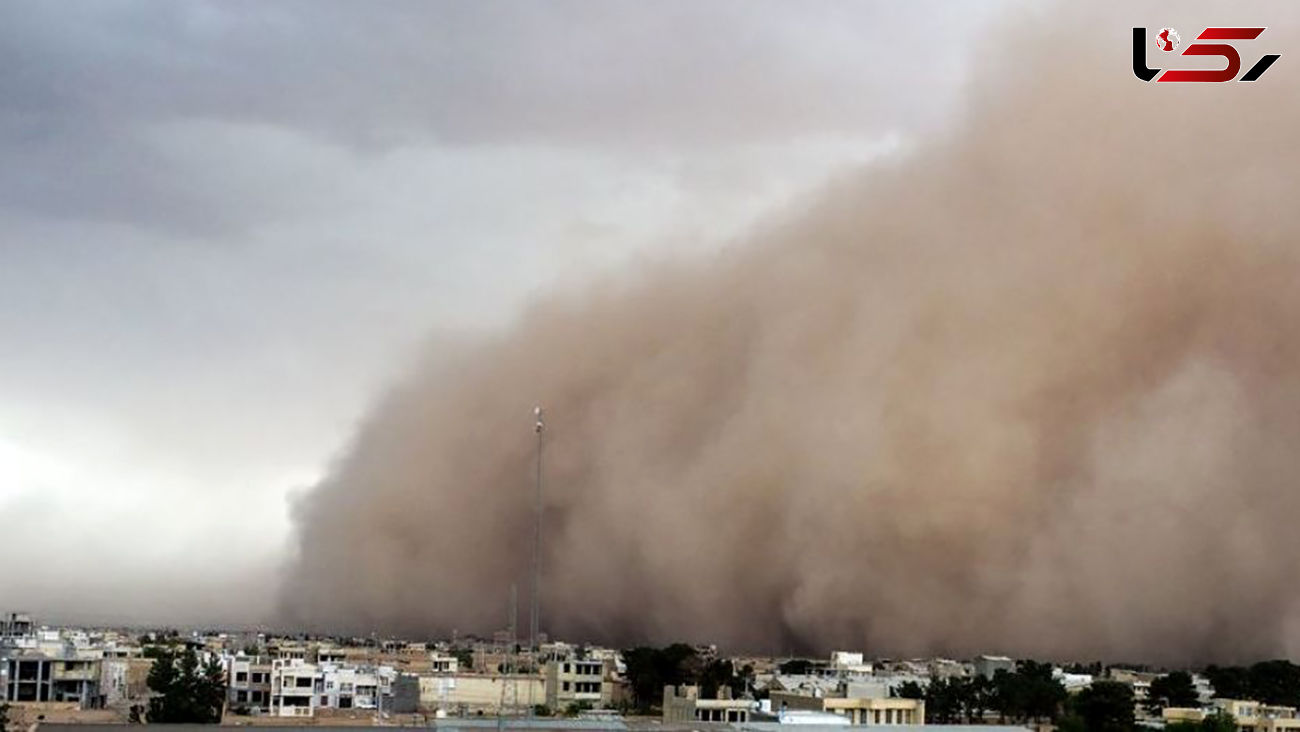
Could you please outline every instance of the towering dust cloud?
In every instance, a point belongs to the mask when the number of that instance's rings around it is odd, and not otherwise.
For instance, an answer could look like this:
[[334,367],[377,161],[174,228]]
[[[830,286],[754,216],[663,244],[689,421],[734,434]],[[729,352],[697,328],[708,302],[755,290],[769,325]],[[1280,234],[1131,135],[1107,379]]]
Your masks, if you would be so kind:
[[[1028,24],[1005,56],[972,66],[981,76],[950,133],[831,185],[810,207],[708,261],[673,265],[540,304],[509,330],[419,368],[376,407],[335,469],[297,508],[298,547],[282,595],[286,618],[313,626],[423,632],[500,628],[510,582],[527,588],[531,526],[532,405],[548,407],[543,627],[554,635],[616,643],[700,638],[755,651],[859,646],[877,653],[1004,651],[1020,654],[1165,660],[1250,658],[1295,649],[1300,501],[1300,193],[1296,70],[1284,58],[1257,84],[1144,84],[1129,75],[1129,20],[1082,28],[1058,18]],[[1276,51],[1288,48],[1280,31],[1269,30]]]

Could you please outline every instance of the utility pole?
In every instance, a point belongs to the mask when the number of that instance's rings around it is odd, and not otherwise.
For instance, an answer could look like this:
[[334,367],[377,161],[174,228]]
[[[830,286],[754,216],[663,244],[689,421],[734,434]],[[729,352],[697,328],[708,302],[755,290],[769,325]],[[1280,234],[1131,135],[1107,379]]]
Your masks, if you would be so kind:
[[505,725],[504,717],[509,710],[515,710],[518,704],[516,651],[517,637],[517,585],[511,584],[507,621],[507,639],[503,663],[501,697],[498,709],[498,718],[497,722],[498,732],[503,732]]
[[[542,507],[542,467],[544,426],[543,411],[540,406],[536,406],[534,411],[535,419],[536,449],[536,463],[534,501],[534,531],[532,551],[532,574],[529,641],[530,654],[534,673],[540,671],[540,650],[539,646],[540,626],[540,601],[541,569],[540,562]],[[533,685],[529,682],[529,716],[534,715],[535,707],[532,697]]]

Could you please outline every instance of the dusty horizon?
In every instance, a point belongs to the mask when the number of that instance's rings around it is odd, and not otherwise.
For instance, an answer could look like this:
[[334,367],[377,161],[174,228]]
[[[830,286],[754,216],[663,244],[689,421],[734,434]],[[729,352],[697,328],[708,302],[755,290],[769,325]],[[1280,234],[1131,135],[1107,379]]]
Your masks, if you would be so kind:
[[[277,0],[239,8],[210,0],[51,4],[18,0],[0,6],[0,222],[0,606],[60,622],[270,628],[434,636],[501,628],[510,584],[519,585],[521,628],[527,628],[534,404],[547,408],[542,628],[554,636],[618,646],[700,640],[737,652],[822,654],[843,647],[881,656],[1001,654],[1062,659],[1134,659],[1170,665],[1300,655],[1294,442],[1300,438],[1300,218],[1297,214],[1297,8],[1288,4],[1128,4],[1118,9],[1000,0],[954,4],[760,0],[384,2]],[[1184,47],[1211,24],[1268,26],[1261,39],[1240,43],[1243,70],[1265,52],[1282,56],[1257,83],[1144,84],[1130,70],[1130,28],[1178,28]],[[1191,63],[1147,43],[1151,66]]]
[[[379,627],[434,634],[480,627],[502,614],[512,581],[527,598],[532,404],[547,408],[543,629],[612,644],[706,641],[745,650],[861,648],[878,655],[1004,653],[1057,658],[1144,658],[1154,662],[1229,661],[1294,653],[1300,640],[1300,593],[1290,584],[1300,543],[1289,525],[1300,504],[1289,477],[1300,471],[1300,345],[1288,325],[1300,318],[1300,220],[1287,202],[1297,198],[1294,81],[1278,67],[1266,85],[1144,85],[1129,72],[1129,21],[1058,7],[994,35],[956,122],[907,150],[840,176],[802,206],[780,211],[715,257],[653,264],[608,278],[577,294],[542,296],[512,328],[418,364],[371,412],[348,450],[296,509],[297,557],[285,573],[281,617],[308,627]],[[1292,36],[1272,30],[1271,44],[1284,49]]]

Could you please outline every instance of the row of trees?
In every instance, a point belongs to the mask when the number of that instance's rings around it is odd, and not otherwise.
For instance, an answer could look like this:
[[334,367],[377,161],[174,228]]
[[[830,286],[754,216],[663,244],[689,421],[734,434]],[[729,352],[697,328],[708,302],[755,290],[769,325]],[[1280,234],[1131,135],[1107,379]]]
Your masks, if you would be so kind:
[[623,651],[626,674],[636,710],[647,714],[660,706],[664,687],[668,685],[692,684],[700,686],[701,694],[707,697],[716,696],[722,687],[728,687],[733,696],[739,697],[746,691],[753,676],[753,668],[747,665],[737,671],[731,661],[703,657],[690,645],[679,643],[660,648],[639,647]]
[[1089,687],[1068,698],[1063,706],[1061,718],[1058,725],[1059,732],[1131,732],[1135,725],[1134,695],[1131,687],[1121,682],[1111,681],[1094,681]]
[[1267,704],[1300,707],[1300,666],[1285,660],[1273,660],[1257,663],[1248,667],[1233,666],[1227,667],[1209,666],[1204,673],[1215,690],[1216,697],[1246,699],[1262,702]]
[[1158,677],[1151,682],[1148,695],[1147,706],[1153,711],[1168,707],[1196,707],[1199,703],[1199,697],[1190,674],[1184,671],[1175,671],[1164,676]]
[[1020,663],[1014,672],[998,671],[991,680],[983,677],[936,679],[924,688],[916,682],[906,682],[896,690],[898,697],[925,699],[927,721],[940,724],[981,722],[988,711],[996,712],[1001,720],[1023,723],[1031,721],[1056,721],[1067,695],[1065,688],[1052,677],[1052,665],[1026,661]]
[[[226,695],[226,683],[224,670],[216,658],[203,665],[194,649],[169,646],[155,646],[154,661],[147,678],[148,685],[153,694],[148,705],[147,721],[153,723],[220,723]],[[134,721],[139,721],[139,710],[133,710]]]

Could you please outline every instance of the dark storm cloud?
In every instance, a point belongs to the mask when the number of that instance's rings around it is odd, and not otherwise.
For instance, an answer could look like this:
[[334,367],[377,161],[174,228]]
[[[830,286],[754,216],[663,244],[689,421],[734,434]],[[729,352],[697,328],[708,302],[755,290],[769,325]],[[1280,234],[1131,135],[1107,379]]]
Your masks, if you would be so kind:
[[[758,2],[672,3],[485,2],[63,3],[15,2],[0,7],[0,175],[0,206],[36,216],[104,220],[200,234],[221,234],[276,220],[299,195],[291,183],[265,191],[254,174],[229,179],[221,171],[245,149],[264,167],[291,181],[314,177],[299,155],[259,138],[269,129],[304,135],[363,154],[404,145],[531,144],[622,149],[727,144],[830,133],[866,136],[933,118],[959,79],[958,62],[970,30],[988,9],[964,9],[949,21],[929,20],[925,8]],[[907,74],[890,73],[904,54],[910,58]],[[213,147],[230,152],[218,160],[202,154]]]
[[[987,10],[951,13],[948,20],[928,19],[927,8],[848,7],[840,3],[789,4],[768,2],[663,3],[391,2],[362,5],[335,2],[7,4],[0,40],[6,71],[0,82],[10,115],[27,124],[62,115],[97,122],[207,117],[311,129],[356,143],[410,136],[474,142],[538,139],[587,145],[599,142],[675,141],[852,130],[915,118],[917,111],[890,95],[910,86],[923,106],[957,81],[963,43]],[[889,73],[905,57],[908,74]]]

